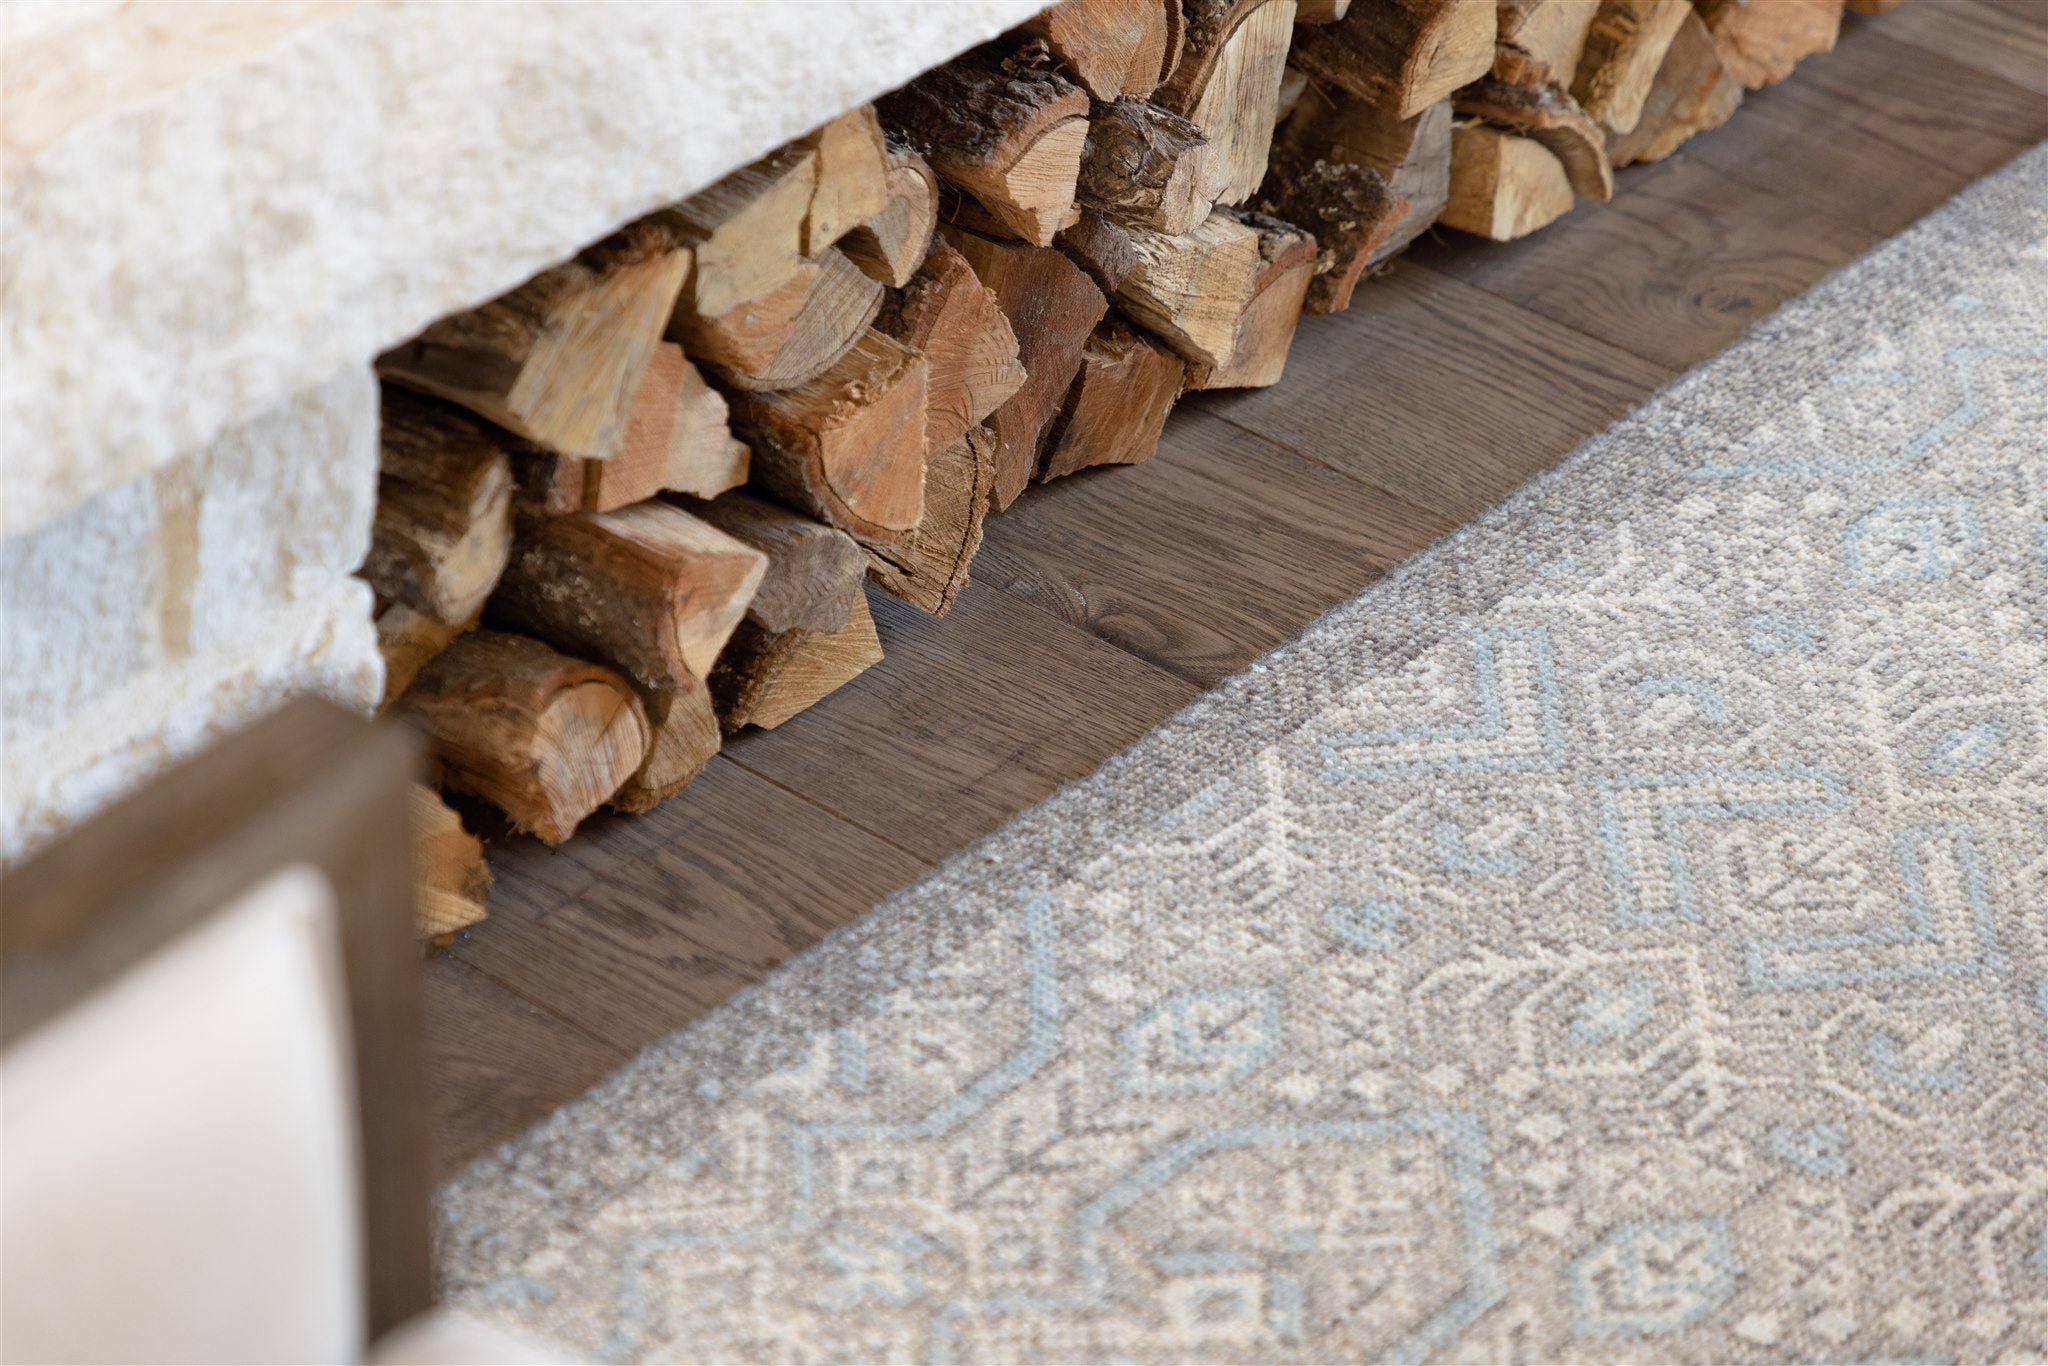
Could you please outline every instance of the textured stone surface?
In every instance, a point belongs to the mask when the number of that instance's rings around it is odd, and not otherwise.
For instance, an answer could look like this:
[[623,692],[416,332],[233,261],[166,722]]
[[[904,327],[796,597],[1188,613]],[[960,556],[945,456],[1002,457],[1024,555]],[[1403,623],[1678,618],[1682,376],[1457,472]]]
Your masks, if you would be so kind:
[[198,4],[95,7],[80,19],[48,7],[5,8],[10,31],[0,72],[8,90],[0,226],[9,246],[0,267],[0,417],[8,452],[0,477],[0,534],[23,532],[214,437],[456,310],[495,296],[590,241],[1031,14],[1035,0],[937,0],[879,6],[844,0],[766,4]]
[[0,541],[0,787],[4,787],[0,859],[11,859],[195,746],[297,690],[315,690],[367,708],[382,688],[367,587],[349,576],[367,549],[377,470],[377,388],[368,368],[357,366],[188,456],[80,505],[31,534]]
[[1497,508],[1387,577],[1116,760],[631,1063],[590,1096],[479,1163],[444,1191],[440,1286],[449,1303],[559,1338],[568,1358],[613,1361],[1483,1362],[2042,1361],[2048,1344],[2048,921],[2048,147],[1783,312]]

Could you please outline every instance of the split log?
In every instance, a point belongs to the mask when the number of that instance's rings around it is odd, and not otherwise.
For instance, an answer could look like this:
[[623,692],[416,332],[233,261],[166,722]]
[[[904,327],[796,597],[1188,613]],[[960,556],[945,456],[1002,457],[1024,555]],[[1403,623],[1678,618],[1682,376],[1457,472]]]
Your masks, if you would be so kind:
[[463,414],[386,386],[382,409],[379,485],[369,552],[359,573],[383,596],[403,603],[449,626],[472,620],[504,569],[511,544],[512,470],[508,456],[497,440]]
[[[1309,159],[1354,165],[1378,172],[1393,199],[1408,201],[1408,208],[1368,250],[1362,267],[1370,268],[1398,253],[1436,221],[1448,195],[1452,117],[1448,99],[1432,105],[1418,114],[1403,118],[1327,83],[1313,82],[1295,119],[1289,124],[1282,147]],[[1340,240],[1372,235],[1373,222],[1361,219],[1356,227],[1340,228],[1345,219],[1320,219],[1311,196],[1283,196],[1270,177],[1260,207],[1311,229],[1324,249],[1341,250]],[[1329,286],[1312,285],[1308,306],[1312,312],[1339,312],[1349,302],[1349,287],[1341,275],[1332,274]],[[1345,193],[1365,193],[1332,185],[1328,191],[1341,204]],[[1368,195],[1360,204],[1370,210],[1376,201]]]
[[772,634],[746,622],[740,627],[709,681],[722,727],[729,733],[748,725],[773,729],[818,702],[882,659],[882,649],[864,593],[857,601],[846,628],[832,632],[794,631]]
[[1256,191],[1264,175],[1278,116],[1281,83],[1294,30],[1295,0],[1183,0],[1188,35],[1181,63],[1155,96],[1157,104],[1192,121],[1209,141],[1197,154],[1196,196],[1206,204],[1241,204]]
[[1570,87],[1582,56],[1588,32],[1599,7],[1598,0],[1496,0],[1497,33],[1492,77],[1516,85],[1552,85],[1561,89]]
[[767,568],[749,604],[745,618],[771,633],[793,630],[835,631],[845,628],[861,592],[868,558],[847,534],[770,502],[734,493],[711,504],[695,505],[699,516],[725,534],[763,554]]
[[1186,388],[1196,390],[1271,386],[1280,380],[1318,263],[1317,238],[1294,224],[1263,213],[1238,211],[1233,215],[1258,234],[1260,263],[1252,294],[1239,319],[1227,363],[1215,367],[1196,365],[1188,368]]
[[1193,122],[1153,104],[1128,98],[1097,106],[1091,122],[1077,190],[1078,203],[1112,218],[1170,234],[1185,233],[1206,216],[1213,202],[1204,198],[1199,182],[1207,139]]
[[1014,331],[1026,382],[989,417],[996,437],[993,508],[1009,507],[1033,477],[1046,428],[1058,414],[1089,335],[1108,310],[1107,300],[1091,276],[1058,250],[995,240],[950,225],[942,230],[945,241],[961,255],[991,292]]
[[1743,97],[1743,86],[1728,71],[1703,21],[1694,13],[1686,15],[1661,64],[1635,127],[1627,134],[1609,135],[1608,154],[1614,167],[1661,160],[1695,133],[1720,126],[1730,118]]
[[475,631],[460,638],[422,670],[400,705],[431,737],[446,786],[482,797],[502,808],[516,827],[554,845],[566,840],[583,818],[605,802],[642,765],[650,739],[643,708],[626,680],[607,669],[562,654],[531,638],[494,631]]
[[722,737],[707,685],[695,682],[686,690],[642,690],[640,699],[647,717],[651,737],[646,756],[639,768],[615,792],[608,803],[618,811],[640,814],[679,792],[692,781],[718,752]]
[[882,209],[842,237],[838,248],[873,280],[892,288],[900,288],[911,279],[929,251],[937,223],[939,188],[937,175],[923,158],[907,147],[891,143],[889,150],[888,182],[890,194]]
[[1453,90],[1488,73],[1493,63],[1496,31],[1495,0],[1379,0],[1369,4],[1354,4],[1342,21],[1303,30],[1290,60],[1312,76],[1406,119],[1450,95]]
[[1122,96],[1145,97],[1163,81],[1179,62],[1182,40],[1181,0],[1065,0],[1020,25],[1019,32],[1042,40],[1074,79],[1095,100],[1109,102]]
[[404,693],[422,668],[464,632],[475,625],[475,620],[456,625],[445,624],[400,602],[384,602],[377,611],[374,620],[379,652],[384,662],[385,682],[380,705],[388,705]]
[[459,931],[487,918],[487,901],[494,881],[483,855],[482,842],[464,828],[459,815],[432,789],[418,782],[408,786],[413,836],[413,920],[415,937],[445,947]]
[[870,579],[886,592],[935,617],[945,614],[969,579],[969,563],[979,547],[995,481],[997,438],[990,425],[974,426],[950,446],[932,453],[926,466],[925,513],[917,529],[897,542],[864,542]]
[[1451,99],[1454,112],[1536,140],[1558,157],[1576,194],[1605,202],[1613,196],[1613,173],[1606,147],[1606,132],[1568,95],[1553,87],[1514,85],[1488,77],[1464,87]]
[[816,179],[802,228],[801,251],[805,257],[816,257],[853,228],[879,214],[892,195],[888,150],[873,107],[865,104],[832,119],[792,144],[816,154]]
[[1157,449],[1166,418],[1182,390],[1187,367],[1179,356],[1113,315],[1098,326],[1085,347],[1082,360],[1060,416],[1049,434],[1043,478],[1049,480],[1097,465],[1138,463],[1150,459]]
[[1521,237],[1567,214],[1573,206],[1573,193],[1561,161],[1540,143],[1476,122],[1459,124],[1453,131],[1452,170],[1449,198],[1439,221],[1443,224],[1502,242]]
[[891,296],[875,323],[877,329],[925,357],[927,373],[926,453],[946,449],[1010,398],[1027,382],[1017,337],[994,295],[981,281],[965,257],[944,241],[937,241],[921,269],[902,291]]
[[1338,22],[1344,18],[1349,11],[1353,0],[1304,0],[1298,5],[1295,21],[1298,25],[1320,25]]
[[1625,134],[1634,128],[1663,58],[1686,14],[1691,12],[1688,0],[1602,0],[1589,30],[1580,64],[1570,90],[1584,111],[1605,129]]
[[1838,36],[1843,0],[1694,0],[1729,72],[1745,87],[1753,90],[1785,79],[1803,57],[1832,50]]
[[1228,364],[1238,322],[1253,295],[1261,263],[1258,232],[1220,208],[1189,233],[1171,237],[1088,214],[1060,240],[1132,318],[1158,335],[1190,362],[1219,367]]
[[379,373],[407,386],[461,404],[511,432],[562,454],[602,459],[616,453],[636,388],[691,266],[692,254],[655,225],[641,222],[492,302],[433,324],[415,338],[378,358]]
[[683,303],[670,321],[667,335],[684,346],[689,355],[709,364],[729,384],[749,390],[794,389],[824,372],[847,352],[871,322],[882,301],[884,287],[837,250],[830,249],[800,263],[780,288],[719,315],[702,315]]
[[746,609],[765,572],[766,557],[682,509],[656,500],[612,512],[523,520],[511,562],[486,611],[491,625],[520,630],[624,673],[646,687],[681,690],[706,674]]
[[1028,242],[1047,246],[1070,214],[1087,130],[1088,96],[1082,88],[1041,64],[1045,56],[1029,47],[1006,53],[1000,45],[986,45],[928,73],[878,102],[878,109],[893,134],[924,156],[940,175],[962,188],[1013,232]]
[[585,460],[536,451],[514,454],[513,465],[521,508],[530,513],[554,516],[577,511],[608,512],[670,490],[708,498],[746,482],[749,450],[730,434],[726,401],[709,386],[677,345],[662,342],[649,365],[636,395],[620,453],[604,461]]
[[870,327],[833,366],[803,386],[784,392],[756,393],[737,391],[730,395],[735,430],[753,449],[751,481],[785,502],[848,532],[884,538],[913,529],[920,519],[927,405],[927,365],[917,353]]
[[679,204],[652,216],[652,220],[694,249],[694,262],[681,297],[697,315],[715,318],[781,289],[803,260],[803,233],[817,181],[817,153],[805,148],[787,147],[735,172]]
[[1267,180],[1253,203],[1259,211],[1302,226],[1313,234],[1313,259],[1306,279],[1303,306],[1310,313],[1331,313],[1346,310],[1356,285],[1367,267],[1382,257],[1385,245],[1404,225],[1413,209],[1409,201],[1393,193],[1381,173],[1366,166],[1309,157],[1284,147],[1276,150]]

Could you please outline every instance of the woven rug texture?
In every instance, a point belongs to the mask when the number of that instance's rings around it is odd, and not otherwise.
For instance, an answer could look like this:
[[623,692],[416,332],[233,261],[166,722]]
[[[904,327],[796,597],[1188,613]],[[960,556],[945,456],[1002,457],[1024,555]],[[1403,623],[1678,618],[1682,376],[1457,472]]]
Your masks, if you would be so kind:
[[455,1303],[607,1361],[2016,1361],[2048,1358],[2048,148],[2040,148],[1787,307],[1508,501],[1236,677],[1125,754],[813,949],[448,1185],[441,1198],[440,1271]]

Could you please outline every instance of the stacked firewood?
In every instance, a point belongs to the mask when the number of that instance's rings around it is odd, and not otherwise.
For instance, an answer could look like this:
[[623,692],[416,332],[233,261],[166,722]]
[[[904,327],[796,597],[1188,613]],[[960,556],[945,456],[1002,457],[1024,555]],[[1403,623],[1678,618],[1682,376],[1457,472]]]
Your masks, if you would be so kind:
[[[965,584],[986,513],[1009,507],[1033,481],[1150,458],[1174,402],[1186,391],[1278,382],[1301,314],[1343,311],[1360,280],[1435,223],[1508,240],[1614,191],[1614,167],[1661,158],[1805,54],[1831,47],[1843,0],[1065,0],[1022,27],[641,220],[484,307],[441,321],[378,362],[385,381],[382,484],[369,560],[393,706],[430,735],[444,786],[490,801],[518,828],[558,844],[601,805],[639,812],[683,788],[737,728],[779,726],[882,658],[868,588],[942,615]],[[453,818],[436,818],[436,854],[422,863],[437,935],[480,913],[489,875]]]

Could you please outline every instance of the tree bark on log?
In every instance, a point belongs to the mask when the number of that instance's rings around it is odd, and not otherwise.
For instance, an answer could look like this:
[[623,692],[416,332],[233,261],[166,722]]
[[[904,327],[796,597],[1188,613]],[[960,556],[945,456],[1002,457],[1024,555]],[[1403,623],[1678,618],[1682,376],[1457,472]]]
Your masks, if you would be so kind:
[[1178,64],[1182,41],[1181,0],[1065,0],[1020,25],[1019,32],[1043,40],[1071,76],[1095,100],[1106,102],[1125,96],[1141,98],[1151,93]]
[[749,604],[745,618],[771,633],[793,630],[834,631],[845,628],[860,594],[868,560],[861,547],[843,532],[771,503],[739,493],[695,509],[710,525],[766,556],[767,568]]
[[747,622],[742,625],[709,682],[722,726],[728,734],[749,724],[771,730],[812,706],[884,657],[864,593],[858,600],[847,626],[836,632],[792,631],[772,635]]
[[460,638],[425,667],[401,701],[401,709],[431,737],[446,786],[485,798],[503,810],[515,826],[553,845],[567,840],[581,820],[610,798],[642,764],[650,737],[642,705],[626,681],[610,670],[562,654],[531,638],[494,631],[475,631]]
[[1205,217],[1213,203],[1203,198],[1199,182],[1206,137],[1194,123],[1159,106],[1128,98],[1097,106],[1091,123],[1077,190],[1078,203],[1114,219],[1170,234],[1186,232]]
[[935,243],[925,264],[903,290],[891,296],[875,323],[878,330],[924,356],[928,370],[926,435],[927,453],[946,449],[1018,392],[1028,379],[1019,355],[1019,341],[993,292],[983,284],[966,258],[943,240]]
[[902,288],[914,275],[930,250],[937,222],[939,199],[939,179],[928,163],[909,147],[891,142],[889,149],[888,182],[890,194],[882,208],[865,222],[851,229],[839,242],[839,249],[874,281],[891,288]]
[[486,305],[438,322],[377,360],[378,372],[409,387],[460,404],[525,439],[564,454],[601,459],[617,452],[633,395],[691,265],[691,252],[675,245],[669,233],[643,221]]
[[498,440],[464,414],[388,387],[383,398],[378,495],[368,554],[359,572],[378,592],[452,627],[473,620],[504,569],[511,545],[512,467]]
[[944,240],[962,256],[993,295],[1016,336],[1026,382],[989,416],[996,436],[996,477],[991,496],[994,509],[1009,507],[1035,474],[1045,432],[1059,411],[1091,331],[1107,312],[1108,302],[1094,281],[1061,250],[994,240],[950,225],[941,230]]
[[839,251],[828,249],[815,258],[802,261],[780,288],[719,315],[701,315],[685,304],[677,309],[668,326],[668,336],[691,356],[708,363],[725,383],[748,390],[794,389],[824,372],[848,351],[872,321],[883,300],[884,288]]
[[1404,225],[1413,208],[1407,200],[1392,193],[1381,173],[1368,167],[1307,156],[1284,147],[1276,151],[1266,184],[1253,202],[1260,211],[1300,225],[1313,235],[1314,253],[1303,301],[1304,310],[1321,315],[1345,310],[1365,269],[1379,258],[1383,247]]
[[623,672],[645,687],[681,690],[707,673],[750,602],[767,568],[766,557],[678,507],[656,500],[612,512],[524,520],[508,569],[486,611],[491,625],[519,630]]
[[1165,422],[1183,387],[1187,366],[1178,355],[1114,315],[1100,323],[1084,348],[1082,361],[1059,417],[1050,432],[1042,478],[1048,480],[1098,465],[1140,463],[1155,455]]
[[1342,21],[1305,30],[1299,37],[1291,61],[1312,76],[1404,118],[1411,117],[1489,71],[1494,59],[1496,28],[1494,0],[1384,0],[1370,4],[1355,4]]
[[877,107],[892,134],[921,154],[941,176],[958,185],[1024,241],[1046,246],[1069,216],[1087,132],[1088,96],[1082,88],[1035,60],[1029,47],[1007,52],[999,45],[987,45],[930,72],[878,102]]
[[933,616],[944,616],[969,580],[969,564],[981,544],[983,523],[995,484],[997,436],[987,423],[969,430],[951,445],[935,452],[927,462],[925,515],[916,531],[894,543],[863,543],[868,559],[868,577],[884,591]]
[[850,533],[886,539],[914,528],[920,519],[927,405],[927,367],[922,356],[870,327],[835,365],[803,386],[786,392],[752,393],[738,390],[729,395],[735,431],[753,448],[751,481],[785,502]]
[[1457,115],[1479,120],[1540,142],[1558,157],[1576,194],[1601,201],[1612,199],[1613,173],[1606,147],[1606,133],[1568,94],[1549,86],[1515,86],[1493,78],[1482,78],[1454,94],[1451,106]]
[[[1282,147],[1307,159],[1350,164],[1378,172],[1393,198],[1408,201],[1408,207],[1371,248],[1361,268],[1369,269],[1396,254],[1437,221],[1449,191],[1451,111],[1447,99],[1405,119],[1324,82],[1312,82],[1294,119],[1287,125]],[[1311,228],[1324,248],[1334,247],[1337,223],[1310,223],[1311,204],[1288,200],[1288,205],[1267,210]],[[1349,289],[1337,275],[1328,287],[1312,286],[1308,307],[1315,312],[1340,311],[1349,302]],[[1355,227],[1340,230],[1348,238],[1371,232],[1373,224],[1362,221]],[[1270,180],[1262,190],[1275,206],[1283,203]]]

